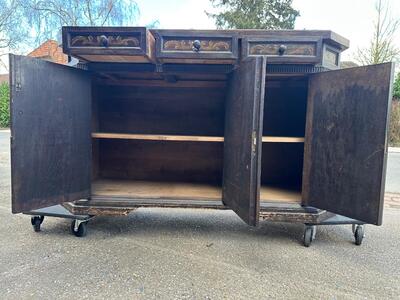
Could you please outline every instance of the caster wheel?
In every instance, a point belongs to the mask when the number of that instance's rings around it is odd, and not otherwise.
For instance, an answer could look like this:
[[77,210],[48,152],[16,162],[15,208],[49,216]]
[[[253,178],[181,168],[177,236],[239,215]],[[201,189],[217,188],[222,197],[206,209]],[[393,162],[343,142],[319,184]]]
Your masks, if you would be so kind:
[[41,224],[43,223],[44,217],[45,216],[33,216],[35,217],[31,217],[31,225],[32,225],[35,232],[39,232],[41,229]]
[[355,240],[355,244],[357,245],[361,245],[364,237],[364,226],[362,225],[357,225],[354,234]]
[[303,237],[303,243],[305,247],[309,247],[314,239],[315,239],[316,231],[316,230],[315,226],[306,226],[305,229]]
[[71,224],[71,232],[77,237],[82,237],[86,236],[87,232],[87,226],[86,222],[81,222],[76,229],[76,220],[73,220]]

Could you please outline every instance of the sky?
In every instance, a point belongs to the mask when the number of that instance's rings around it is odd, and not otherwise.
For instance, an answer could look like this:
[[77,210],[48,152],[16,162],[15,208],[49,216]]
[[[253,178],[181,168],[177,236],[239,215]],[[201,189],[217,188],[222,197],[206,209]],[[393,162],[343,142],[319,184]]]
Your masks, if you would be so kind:
[[[341,35],[350,40],[350,48],[343,53],[342,60],[351,60],[358,47],[364,47],[368,45],[373,28],[375,0],[293,0],[293,7],[300,11],[300,15],[296,20],[295,29],[310,29],[331,30]],[[203,11],[215,11],[209,0],[179,0],[159,1],[139,0],[138,3],[141,13],[139,24],[148,24],[155,20],[159,20],[160,24],[159,28],[172,29],[211,29],[215,28],[214,21],[207,16]],[[388,0],[391,10],[392,16],[400,18],[400,0]],[[396,41],[400,48],[400,29]]]
[[[350,49],[346,50],[342,55],[342,60],[352,60],[354,54],[358,47],[364,47],[368,45],[373,30],[374,10],[375,0],[293,0],[293,7],[300,11],[300,15],[296,20],[295,29],[310,29],[331,30],[341,35],[350,40]],[[159,21],[159,28],[166,29],[215,29],[214,21],[205,14],[205,10],[211,12],[215,11],[209,0],[136,0],[140,10],[140,16],[136,25],[143,26],[157,20]],[[391,10],[392,16],[400,18],[400,0],[388,0]],[[396,39],[396,43],[400,48],[400,29]],[[0,74],[5,71],[0,70]]]

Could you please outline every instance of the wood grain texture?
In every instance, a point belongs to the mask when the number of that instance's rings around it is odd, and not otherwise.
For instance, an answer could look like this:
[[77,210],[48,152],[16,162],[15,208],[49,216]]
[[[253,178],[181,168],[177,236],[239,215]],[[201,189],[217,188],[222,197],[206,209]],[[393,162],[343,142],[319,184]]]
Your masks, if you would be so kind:
[[223,143],[207,142],[173,141],[175,142],[163,141],[133,140],[107,139],[99,139],[100,165],[100,177],[104,178],[117,179],[149,180],[160,181],[177,181],[199,183],[208,183],[221,185],[222,177]]
[[123,139],[143,140],[164,141],[181,141],[204,142],[224,142],[224,137],[202,136],[194,136],[172,135],[162,135],[140,134],[128,134],[106,133],[92,133],[92,138],[100,138]]
[[90,118],[91,114],[91,83],[90,76],[84,71],[33,58],[10,55],[11,67],[11,133],[12,199],[12,213],[18,213],[78,199],[88,197],[90,193],[91,165],[91,140],[90,136],[91,126]]
[[259,212],[259,193],[260,183],[261,135],[260,124],[262,121],[262,111],[265,87],[265,81],[266,61],[265,57],[257,57],[255,58],[249,58],[241,62],[238,68],[234,70],[230,79],[226,103],[225,133],[224,152],[223,202],[233,210],[248,224],[253,226],[257,225]]
[[197,88],[150,87],[134,86],[119,86],[100,85],[96,86],[99,96],[99,132],[116,133],[170,135],[223,136],[224,132],[225,98],[225,89],[209,87]]
[[[224,142],[224,137],[208,136],[196,136],[174,135],[163,135],[141,134],[128,134],[112,133],[94,132],[92,134],[92,138],[101,139],[99,138],[112,139],[128,139],[139,140],[178,141],[206,142]],[[264,135],[262,138],[262,142],[275,143],[300,143],[304,142],[304,138],[296,137],[279,137],[273,136],[269,137]]]
[[282,45],[286,46],[286,49],[282,56],[290,55],[291,56],[316,56],[316,43],[290,43],[286,42],[278,43],[266,43],[268,42],[260,43],[254,42],[249,45],[249,55],[279,55],[279,49]]
[[92,183],[92,196],[114,197],[118,197],[136,199],[143,199],[147,198],[156,199],[173,199],[214,200],[221,200],[221,186],[201,183],[173,182],[147,181],[121,180],[106,180],[102,179]]
[[303,184],[303,196],[306,204],[368,223],[380,225],[382,221],[383,202],[387,148],[387,133],[389,102],[391,98],[391,88],[393,67],[392,63],[382,64],[327,72],[311,75],[310,80],[308,110],[308,117],[305,147],[305,162]]

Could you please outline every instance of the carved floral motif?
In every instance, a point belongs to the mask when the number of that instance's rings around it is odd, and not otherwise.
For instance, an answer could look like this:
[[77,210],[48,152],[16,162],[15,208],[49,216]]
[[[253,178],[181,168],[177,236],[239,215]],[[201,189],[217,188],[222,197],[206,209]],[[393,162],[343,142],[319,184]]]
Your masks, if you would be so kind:
[[[285,46],[287,47],[283,55],[296,55],[315,56],[315,44],[286,43]],[[259,44],[251,44],[249,51],[250,55],[279,55],[279,47],[283,44],[261,43]]]
[[[80,35],[72,37],[71,42],[71,47],[102,47],[103,45],[101,35]],[[108,41],[108,47],[140,47],[140,42],[136,37],[128,36],[119,36],[109,35],[111,36],[106,36]]]
[[[217,40],[200,40],[201,48],[200,46],[200,51],[231,51],[231,43],[227,41]],[[163,45],[163,49],[169,51],[192,51],[193,44],[194,40],[166,40]]]

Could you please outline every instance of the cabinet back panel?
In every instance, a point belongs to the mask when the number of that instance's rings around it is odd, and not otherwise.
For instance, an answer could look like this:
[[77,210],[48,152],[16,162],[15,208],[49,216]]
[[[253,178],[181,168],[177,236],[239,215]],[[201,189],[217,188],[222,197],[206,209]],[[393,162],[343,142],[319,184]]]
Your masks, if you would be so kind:
[[264,112],[263,135],[272,136],[285,136],[304,137],[305,133],[306,112],[307,102],[307,80],[293,81],[284,79],[271,81],[266,80],[266,91],[264,103]]
[[108,139],[99,141],[99,172],[101,178],[118,179],[148,180],[155,181],[177,181],[188,182],[211,183],[220,185],[222,181],[222,171],[223,143],[193,142],[178,142],[127,140],[120,140]]
[[262,161],[261,184],[270,184],[285,187],[292,187],[300,189],[302,180],[304,145],[303,143],[263,143],[262,150]]
[[190,135],[200,135],[223,136],[224,128],[224,104],[225,88],[206,87],[200,88],[149,87],[119,86],[98,86],[98,94],[99,131],[103,132],[126,133],[155,134]]

